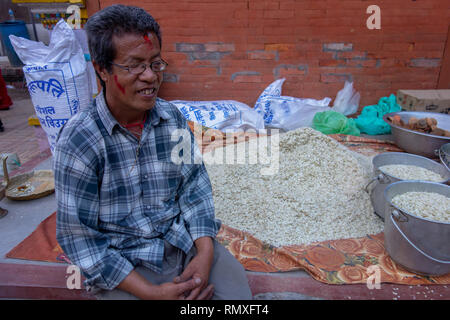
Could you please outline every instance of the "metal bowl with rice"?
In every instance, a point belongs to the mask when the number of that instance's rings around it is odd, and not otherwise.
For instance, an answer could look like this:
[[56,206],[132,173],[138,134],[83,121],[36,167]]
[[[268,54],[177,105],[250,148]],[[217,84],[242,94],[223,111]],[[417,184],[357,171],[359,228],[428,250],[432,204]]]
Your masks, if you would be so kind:
[[[409,270],[419,274],[428,275],[442,275],[450,273],[450,192],[450,186],[438,183],[419,181],[400,181],[389,185],[384,192],[386,207],[386,212],[384,232],[384,242],[386,250],[395,262]],[[398,202],[397,197],[408,196],[410,205]],[[433,200],[436,196],[444,199],[437,203]]]
[[[370,194],[372,204],[375,212],[380,218],[385,219],[386,213],[384,194],[385,189],[391,184],[399,181],[416,180],[435,182],[444,184],[450,182],[450,172],[441,164],[428,158],[412,154],[397,152],[387,152],[375,156],[372,160],[374,177],[366,187],[366,191]],[[434,177],[441,177],[436,179],[429,179],[424,175],[418,176],[413,174],[408,177],[408,174],[403,173],[400,175],[393,171],[387,170],[387,167],[392,165],[403,166],[409,166],[413,168],[417,171],[422,170],[426,171]],[[408,173],[407,170],[402,170]]]

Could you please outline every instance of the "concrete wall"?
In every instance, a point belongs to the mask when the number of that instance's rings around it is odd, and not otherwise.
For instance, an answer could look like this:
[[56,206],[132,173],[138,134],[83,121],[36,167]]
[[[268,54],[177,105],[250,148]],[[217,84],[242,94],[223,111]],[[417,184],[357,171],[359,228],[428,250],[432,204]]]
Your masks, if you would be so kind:
[[[394,93],[399,89],[436,89],[450,18],[450,2],[446,0],[431,0],[423,1],[401,0],[392,1],[380,0],[371,2],[360,0],[182,0],[130,0],[125,3],[143,7],[156,18],[162,27],[163,37],[163,56],[169,64],[161,94],[166,99],[204,100],[233,99],[244,102],[252,106],[263,89],[274,80],[283,77],[287,79],[283,87],[283,95],[321,99],[327,96],[333,98],[343,86],[345,80],[353,80],[355,88],[361,93],[361,106],[377,103],[379,98]],[[365,12],[370,4],[377,4],[381,10],[381,29],[368,29],[366,22],[370,15]],[[99,0],[101,8],[124,1]]]

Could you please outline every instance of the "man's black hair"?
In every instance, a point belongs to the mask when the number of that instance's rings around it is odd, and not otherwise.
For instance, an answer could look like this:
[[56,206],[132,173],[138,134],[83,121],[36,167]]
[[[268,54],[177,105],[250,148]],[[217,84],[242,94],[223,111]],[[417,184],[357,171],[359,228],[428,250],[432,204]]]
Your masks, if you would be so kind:
[[[127,6],[118,4],[107,7],[97,12],[88,19],[85,28],[87,35],[91,59],[98,64],[100,68],[105,68],[109,73],[111,70],[111,63],[115,58],[116,50],[113,44],[113,36],[120,36],[126,33],[131,33],[144,36],[151,32],[155,33],[161,46],[162,45],[160,27],[153,17],[143,9],[135,6]],[[101,78],[99,77],[102,86],[105,87]]]

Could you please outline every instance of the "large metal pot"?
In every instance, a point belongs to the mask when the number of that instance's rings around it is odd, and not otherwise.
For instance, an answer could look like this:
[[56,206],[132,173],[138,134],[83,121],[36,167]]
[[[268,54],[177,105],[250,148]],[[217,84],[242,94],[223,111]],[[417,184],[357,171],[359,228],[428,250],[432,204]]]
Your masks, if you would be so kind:
[[[380,218],[385,219],[385,207],[384,192],[387,186],[392,183],[397,182],[402,180],[386,173],[379,169],[381,167],[385,165],[392,165],[396,164],[401,165],[413,165],[424,168],[439,174],[444,178],[438,183],[447,183],[450,179],[450,173],[443,165],[424,157],[407,153],[391,152],[383,153],[376,156],[372,159],[374,174],[374,178],[369,183],[365,190],[370,194],[372,204],[375,212]],[[371,184],[373,189],[368,188]]]
[[450,131],[450,115],[440,113],[426,112],[415,112],[404,111],[400,112],[396,112],[385,114],[382,119],[391,126],[392,135],[397,146],[409,153],[411,153],[431,158],[436,158],[435,150],[439,149],[444,144],[450,142],[450,137],[446,137],[438,136],[407,129],[393,124],[387,118],[398,114],[404,122],[407,123],[411,117],[421,118],[432,117],[437,120],[437,127]]
[[438,183],[418,181],[401,181],[389,185],[385,190],[384,195],[386,202],[386,214],[384,232],[384,245],[391,258],[398,264],[411,271],[419,274],[428,275],[441,275],[450,273],[450,223],[441,222],[419,217],[408,212],[392,204],[392,200],[395,196],[408,192],[432,192],[441,194],[450,197],[450,186]]

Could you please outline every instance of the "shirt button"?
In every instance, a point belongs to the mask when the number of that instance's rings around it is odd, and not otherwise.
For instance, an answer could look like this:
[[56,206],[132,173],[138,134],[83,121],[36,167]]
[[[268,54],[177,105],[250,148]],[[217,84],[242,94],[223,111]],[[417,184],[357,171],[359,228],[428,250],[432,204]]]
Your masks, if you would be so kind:
[[148,179],[148,175],[147,174],[143,176],[145,177],[143,178]]
[[149,204],[148,206],[147,204],[146,209],[150,210],[151,206]]

